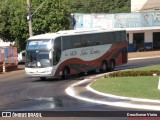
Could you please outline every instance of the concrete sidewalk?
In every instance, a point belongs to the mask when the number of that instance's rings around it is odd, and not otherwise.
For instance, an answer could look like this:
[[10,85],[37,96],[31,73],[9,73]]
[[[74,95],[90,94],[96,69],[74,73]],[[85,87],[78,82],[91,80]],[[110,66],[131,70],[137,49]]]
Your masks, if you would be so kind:
[[0,80],[3,79],[14,76],[21,74],[24,74],[25,73],[24,69],[15,69],[15,70],[4,72],[6,73],[0,72]]
[[160,56],[160,51],[148,51],[146,52],[132,52],[128,53],[128,57],[129,59],[134,58],[148,57]]

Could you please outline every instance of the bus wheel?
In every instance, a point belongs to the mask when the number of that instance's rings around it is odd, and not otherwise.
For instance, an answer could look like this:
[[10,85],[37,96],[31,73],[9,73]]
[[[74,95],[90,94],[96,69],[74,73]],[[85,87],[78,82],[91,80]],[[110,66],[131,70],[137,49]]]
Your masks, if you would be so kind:
[[62,79],[67,79],[69,75],[70,71],[69,73],[69,68],[67,67],[66,66],[63,70]]
[[46,77],[41,77],[39,78],[43,81],[46,80]]
[[79,75],[79,77],[81,77],[85,75],[85,72],[81,72],[77,75]]
[[113,71],[115,67],[115,63],[114,60],[111,60],[109,66],[109,71]]
[[100,71],[101,73],[102,71],[102,73],[107,71],[108,65],[107,67],[107,62],[104,61],[101,66]]

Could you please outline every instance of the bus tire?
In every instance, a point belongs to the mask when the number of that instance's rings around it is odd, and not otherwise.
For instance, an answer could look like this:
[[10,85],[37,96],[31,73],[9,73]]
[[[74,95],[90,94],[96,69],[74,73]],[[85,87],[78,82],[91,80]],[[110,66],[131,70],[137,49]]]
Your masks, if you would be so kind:
[[102,72],[103,73],[107,71],[108,67],[108,65],[106,61],[103,61],[100,68],[100,72]]
[[44,81],[45,79],[46,81],[46,77],[40,77],[40,80]]
[[80,77],[84,76],[85,74],[85,72],[81,72],[77,75]]
[[113,60],[111,60],[109,64],[109,71],[113,71],[115,67],[115,61]]
[[62,79],[67,79],[69,76],[70,72],[69,67],[65,67],[63,70],[62,77]]

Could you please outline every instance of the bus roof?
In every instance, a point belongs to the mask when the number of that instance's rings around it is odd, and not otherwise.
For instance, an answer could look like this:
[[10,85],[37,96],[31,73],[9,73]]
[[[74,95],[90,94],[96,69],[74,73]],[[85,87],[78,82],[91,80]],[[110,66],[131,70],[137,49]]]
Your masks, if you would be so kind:
[[37,35],[31,37],[27,40],[42,39],[53,39],[57,37],[63,36],[74,35],[88,34],[95,33],[108,32],[121,31],[125,31],[125,29],[120,29],[122,28],[118,29],[109,29],[111,30],[105,29],[85,29],[71,30],[67,30],[59,31],[55,33],[49,33]]

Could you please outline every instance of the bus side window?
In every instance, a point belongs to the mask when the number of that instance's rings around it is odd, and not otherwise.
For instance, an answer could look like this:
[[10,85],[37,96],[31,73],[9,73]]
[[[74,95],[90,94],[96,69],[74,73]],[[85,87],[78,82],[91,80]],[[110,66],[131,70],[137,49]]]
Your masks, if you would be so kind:
[[120,43],[122,41],[121,38],[122,40],[120,32],[118,31],[116,32],[115,33],[116,42]]
[[81,47],[81,45],[80,36],[71,36],[70,39],[71,37],[72,44],[72,48],[77,48]]
[[118,41],[117,40],[117,36],[116,32],[113,32],[114,39],[113,39],[112,43],[117,43]]
[[[129,34],[126,35],[126,32],[125,31],[122,31],[120,32],[121,38],[122,41],[125,41],[128,40],[129,37]],[[127,37],[128,36],[128,37]]]
[[91,36],[93,41],[92,43],[93,47],[95,45],[100,45],[100,39],[99,39],[97,34],[92,34],[92,36]]
[[100,42],[101,45],[107,44],[107,38],[105,34],[107,33],[99,33],[101,35],[99,36]]
[[89,44],[90,42],[89,46],[95,46],[96,44],[96,40],[93,35],[94,34],[87,35],[89,36]]
[[90,46],[90,36],[86,34],[81,36],[81,41],[82,47],[85,47]]
[[53,57],[53,65],[55,65],[59,62],[61,55],[61,38],[59,37],[60,38],[56,38],[54,42],[54,46]]
[[96,45],[102,45],[107,44],[107,39],[108,39],[106,35],[106,33],[97,33],[95,37],[96,39]]
[[115,40],[114,33],[109,32],[107,35],[108,37],[108,44],[113,44],[111,43],[115,42]]
[[63,42],[63,50],[72,49],[72,42],[70,37],[68,36],[64,36],[63,38],[62,36]]

